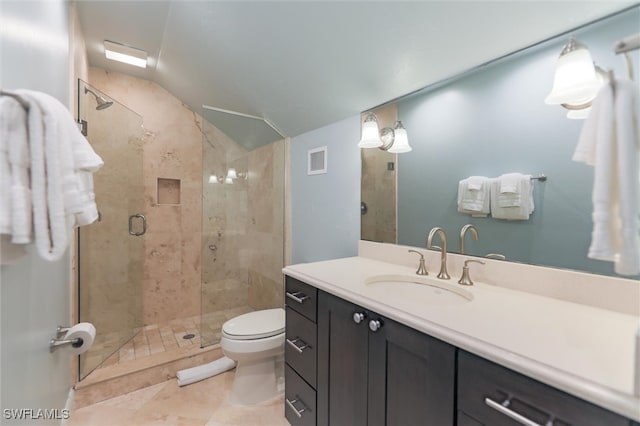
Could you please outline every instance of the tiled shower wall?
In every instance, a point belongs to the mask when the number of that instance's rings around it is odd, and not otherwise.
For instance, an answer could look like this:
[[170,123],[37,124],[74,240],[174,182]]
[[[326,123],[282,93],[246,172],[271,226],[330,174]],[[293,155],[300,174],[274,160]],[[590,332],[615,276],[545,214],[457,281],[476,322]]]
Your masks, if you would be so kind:
[[[203,230],[202,263],[203,274],[202,307],[205,318],[225,310],[246,307],[252,309],[261,309],[282,306],[283,297],[282,276],[284,237],[284,186],[285,144],[283,140],[248,152],[209,123],[205,121],[203,149]],[[245,178],[236,179],[233,184],[209,181],[210,176],[224,177],[229,168],[235,168],[238,173],[247,173]],[[216,336],[203,334],[203,340],[208,341],[216,340]]]
[[[153,82],[92,67],[89,71],[89,83],[142,116],[144,129],[143,145],[144,213],[149,221],[145,237],[143,293],[144,324],[162,324],[175,319],[193,316],[203,314],[243,307],[258,309],[283,306],[282,274],[284,238],[285,144],[283,140],[249,152],[242,148],[164,89]],[[158,204],[157,178],[179,181],[179,204]],[[208,184],[210,174],[224,175],[229,167],[248,174],[247,179],[237,179],[234,184]]]
[[[189,109],[176,98],[160,86],[152,82],[96,68],[89,68],[89,83],[142,116],[144,129],[143,143],[144,211],[149,224],[144,238],[143,316],[145,324],[165,323],[178,318],[200,315],[200,271],[202,168],[201,160],[202,152],[201,117]],[[180,204],[157,204],[157,178],[180,180]],[[126,264],[129,260],[124,258],[119,260]],[[116,251],[109,256],[119,256]]]

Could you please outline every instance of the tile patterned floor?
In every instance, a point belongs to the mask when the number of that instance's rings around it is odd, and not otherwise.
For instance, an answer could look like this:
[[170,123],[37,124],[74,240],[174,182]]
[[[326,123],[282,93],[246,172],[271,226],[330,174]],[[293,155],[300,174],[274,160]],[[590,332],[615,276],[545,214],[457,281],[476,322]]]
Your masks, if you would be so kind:
[[[96,342],[88,354],[85,362],[87,366],[95,366],[100,364],[98,368],[108,367],[113,365],[143,358],[162,352],[167,352],[175,349],[189,347],[197,347],[201,345],[201,335],[205,345],[217,343],[219,341],[222,324],[229,319],[252,310],[248,305],[210,314],[205,314],[203,323],[200,315],[178,319],[165,324],[154,324],[143,327],[137,335],[114,353],[115,344],[122,338],[115,333],[109,334],[103,337],[100,342]],[[188,334],[193,334],[192,338],[183,338]],[[103,362],[104,357],[108,357]]]
[[283,396],[252,407],[242,407],[232,406],[228,401],[233,379],[234,370],[184,387],[179,387],[176,380],[172,380],[72,411],[68,426],[98,426],[102,425],[135,426],[160,425],[198,426],[288,426],[289,424],[284,417],[284,401]]

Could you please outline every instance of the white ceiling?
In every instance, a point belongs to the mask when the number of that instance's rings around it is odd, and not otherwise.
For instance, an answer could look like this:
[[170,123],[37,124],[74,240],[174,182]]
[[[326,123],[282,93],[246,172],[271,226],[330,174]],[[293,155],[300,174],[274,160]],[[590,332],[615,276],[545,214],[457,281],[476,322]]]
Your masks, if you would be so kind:
[[[353,1],[188,1],[87,1],[78,1],[78,11],[87,46],[90,65],[155,81],[198,112],[206,105],[266,118],[285,134],[292,136],[332,123],[437,82],[486,62],[632,5],[632,1]],[[104,59],[102,40],[110,40],[149,51],[151,66],[144,70]]]

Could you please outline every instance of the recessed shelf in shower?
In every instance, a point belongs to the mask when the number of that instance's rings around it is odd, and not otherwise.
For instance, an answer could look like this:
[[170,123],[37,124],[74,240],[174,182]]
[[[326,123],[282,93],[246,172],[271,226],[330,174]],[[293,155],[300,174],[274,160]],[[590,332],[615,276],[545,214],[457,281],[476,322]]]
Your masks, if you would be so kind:
[[180,179],[162,178],[157,178],[157,204],[180,205],[180,189],[181,183]]

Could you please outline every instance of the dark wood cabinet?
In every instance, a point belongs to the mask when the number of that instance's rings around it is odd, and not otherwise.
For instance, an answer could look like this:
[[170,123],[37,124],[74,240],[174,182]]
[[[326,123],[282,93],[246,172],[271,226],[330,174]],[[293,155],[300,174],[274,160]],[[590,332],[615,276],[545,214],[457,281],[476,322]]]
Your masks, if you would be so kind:
[[[291,425],[354,426],[376,425],[395,426],[514,426],[520,424],[546,424],[552,417],[554,426],[605,426],[640,426],[628,419],[444,342],[290,277],[286,277],[286,308],[285,381],[285,414]],[[524,423],[523,417],[535,423]]]
[[631,422],[623,417],[489,361],[464,351],[460,350],[458,357],[458,409],[465,415],[458,418],[458,425],[511,426],[521,424],[536,424],[545,425],[552,420],[554,426],[578,425],[583,426],[629,426]]
[[[318,425],[345,426],[367,425],[368,344],[367,312],[348,302],[323,292],[319,292],[318,305],[318,373],[317,394]],[[353,320],[354,314],[363,314],[360,324]]]
[[286,316],[285,349],[285,416],[292,426],[312,426],[316,424],[317,411],[316,406],[316,385],[317,369],[316,365],[317,357],[316,330],[317,289],[291,277],[286,277]]
[[335,426],[382,425],[453,425],[455,416],[454,408],[455,396],[455,347],[324,292],[318,292],[318,373],[317,396],[318,424]]

